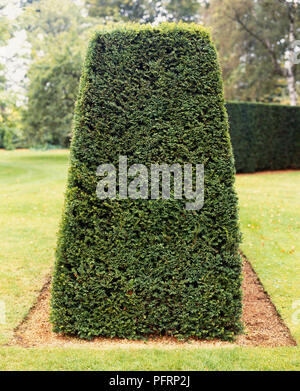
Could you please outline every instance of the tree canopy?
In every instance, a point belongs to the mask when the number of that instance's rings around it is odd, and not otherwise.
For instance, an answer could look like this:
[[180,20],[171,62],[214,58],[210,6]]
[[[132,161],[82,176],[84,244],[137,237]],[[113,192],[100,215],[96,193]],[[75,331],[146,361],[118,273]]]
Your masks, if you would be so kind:
[[[4,46],[15,31],[26,31],[27,41],[31,48],[29,57],[24,61],[30,65],[24,81],[25,89],[23,128],[29,143],[38,145],[49,144],[68,145],[71,128],[73,111],[83,59],[89,34],[99,25],[112,24],[123,24],[128,22],[149,23],[156,25],[163,21],[202,23],[210,27],[218,50],[223,74],[225,98],[229,100],[282,103],[294,105],[299,103],[300,67],[294,63],[297,41],[300,37],[300,0],[163,0],[159,1],[149,0],[84,0],[80,2],[72,0],[23,0],[19,3],[23,10],[20,17],[12,23],[2,16],[0,22],[0,46]],[[4,65],[0,65],[1,118],[12,100],[7,90],[9,84],[5,78]],[[0,7],[8,4],[8,0],[1,0]]]
[[210,0],[210,5],[206,12],[205,21],[212,26],[223,68],[226,97],[230,99],[261,101],[272,101],[280,98],[286,93],[289,97],[291,104],[295,105],[297,101],[297,82],[299,78],[299,71],[293,62],[295,41],[300,37],[300,9],[298,0]]

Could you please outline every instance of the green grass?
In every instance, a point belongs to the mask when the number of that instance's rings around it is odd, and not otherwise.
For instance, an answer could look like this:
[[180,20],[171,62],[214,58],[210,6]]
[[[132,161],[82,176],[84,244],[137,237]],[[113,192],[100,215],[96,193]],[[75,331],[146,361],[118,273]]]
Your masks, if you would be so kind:
[[22,151],[14,152],[7,152],[0,150],[0,181],[1,185],[0,198],[0,236],[1,240],[0,253],[0,300],[4,301],[6,306],[6,325],[0,325],[0,343],[6,342],[12,336],[12,330],[26,314],[32,304],[43,284],[43,278],[52,268],[57,229],[63,203],[63,196],[66,178],[68,156],[66,152],[52,153]]
[[[27,313],[43,283],[45,275],[50,272],[53,265],[57,231],[63,203],[68,157],[68,152],[60,151],[43,152],[29,151],[7,152],[0,150],[0,236],[1,240],[0,253],[0,299],[6,303],[6,325],[0,325],[0,345],[6,343],[12,335],[13,330]],[[300,187],[300,172],[237,176],[237,188],[240,201],[241,226],[244,236],[242,249],[253,265],[264,285],[292,332],[298,343],[300,343],[300,324],[292,321],[296,308],[292,308],[295,301],[300,299],[299,268],[300,251],[299,247],[300,219],[299,197]],[[299,347],[281,348],[195,348],[161,349],[113,348],[101,351],[94,348],[33,348],[7,347],[1,346],[0,351],[0,370],[159,370],[300,370],[300,351]]]
[[299,351],[295,348],[279,348],[273,349],[251,348],[237,348],[193,349],[186,348],[173,350],[153,349],[119,349],[103,350],[80,348],[81,349],[37,348],[24,349],[19,348],[5,348],[0,351],[0,369],[5,370],[128,370],[227,370],[300,370],[299,357]]
[[237,177],[237,187],[240,205],[240,217],[243,236],[242,250],[247,256],[281,315],[291,330],[294,337],[300,344],[300,319],[297,325],[292,321],[295,310],[293,303],[298,299],[300,308],[300,204],[299,198],[300,190],[300,172],[289,172],[289,173],[242,175]]

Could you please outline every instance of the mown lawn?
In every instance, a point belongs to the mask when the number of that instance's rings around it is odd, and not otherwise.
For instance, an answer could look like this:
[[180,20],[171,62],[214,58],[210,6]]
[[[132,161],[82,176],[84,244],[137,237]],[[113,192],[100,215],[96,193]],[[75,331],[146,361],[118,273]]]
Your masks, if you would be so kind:
[[[68,151],[39,152],[35,151],[19,151],[9,152],[0,150],[0,236],[1,240],[0,253],[0,301],[4,302],[6,307],[6,324],[0,324],[0,370],[159,370],[300,370],[300,351],[299,347],[281,348],[217,348],[137,349],[139,348],[97,350],[92,348],[33,348],[29,349],[2,346],[11,338],[13,330],[27,313],[43,284],[45,275],[50,272],[53,265],[57,229],[62,209],[68,160]],[[300,321],[296,316],[297,307],[300,310],[300,245],[299,241],[300,227],[300,209],[299,204],[300,182],[300,172],[282,173],[237,176],[237,189],[240,201],[241,226],[244,238],[242,249],[252,263],[265,287],[297,341],[300,344]]]

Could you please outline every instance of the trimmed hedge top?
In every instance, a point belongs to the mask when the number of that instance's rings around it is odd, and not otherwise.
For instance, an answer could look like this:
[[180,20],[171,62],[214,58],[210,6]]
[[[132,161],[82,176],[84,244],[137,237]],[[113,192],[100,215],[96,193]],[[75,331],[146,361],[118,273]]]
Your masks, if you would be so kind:
[[[74,135],[71,147],[71,158],[64,212],[59,237],[52,295],[52,320],[55,331],[78,335],[83,338],[98,336],[136,338],[152,335],[173,335],[177,337],[190,337],[231,339],[240,329],[241,301],[241,265],[238,249],[240,239],[237,212],[237,199],[234,189],[234,166],[224,103],[221,76],[216,52],[207,30],[192,24],[163,24],[157,27],[139,26],[96,33],[90,43],[82,75],[75,113]],[[118,167],[119,155],[127,155],[129,166],[139,162],[150,168],[151,163],[204,164],[205,176],[204,206],[199,211],[185,210],[185,200],[142,200],[98,199],[96,195],[97,181],[96,171],[99,164],[110,163]]]

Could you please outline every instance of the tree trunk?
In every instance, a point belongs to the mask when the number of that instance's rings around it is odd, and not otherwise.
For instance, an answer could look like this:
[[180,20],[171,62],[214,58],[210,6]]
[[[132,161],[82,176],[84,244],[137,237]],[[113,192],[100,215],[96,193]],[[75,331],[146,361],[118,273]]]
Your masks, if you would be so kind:
[[295,61],[295,56],[294,52],[295,48],[295,18],[298,5],[298,0],[294,0],[288,4],[288,10],[290,23],[289,30],[289,46],[287,55],[286,68],[286,76],[287,80],[288,90],[290,101],[291,106],[296,106],[298,97],[296,89],[295,66],[294,59]]
[[292,70],[288,68],[287,73],[287,79],[288,89],[290,101],[290,105],[292,106],[296,106],[297,104],[297,93],[295,83],[295,77]]

